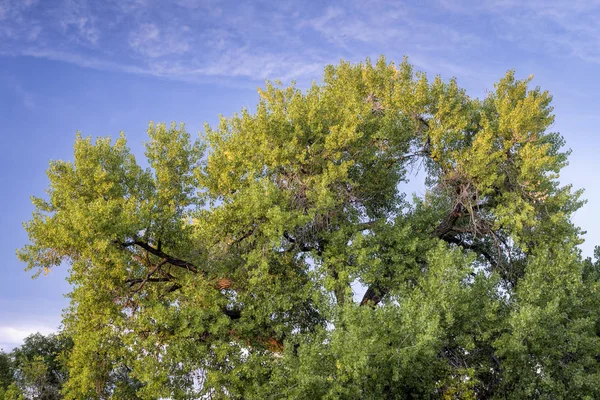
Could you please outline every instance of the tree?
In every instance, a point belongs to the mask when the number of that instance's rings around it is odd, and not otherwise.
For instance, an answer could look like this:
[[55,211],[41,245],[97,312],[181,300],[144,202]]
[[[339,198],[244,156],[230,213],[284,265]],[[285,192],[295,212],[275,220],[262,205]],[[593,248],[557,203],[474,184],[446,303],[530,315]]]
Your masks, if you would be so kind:
[[[62,399],[61,390],[70,377],[65,363],[73,344],[71,338],[63,332],[45,336],[39,333],[33,334],[24,339],[23,345],[14,349],[10,354],[0,353],[0,400],[47,400]],[[128,376],[130,371],[117,367],[109,373],[113,384],[112,390],[117,399],[138,399],[134,392],[141,386],[140,382]]]
[[37,333],[26,337],[22,346],[13,350],[11,356],[14,360],[14,367],[15,385],[18,389],[17,393],[21,393],[28,399],[52,400],[62,398],[60,392],[64,383],[68,377],[68,373],[62,359],[72,346],[71,339],[64,335],[51,334],[47,336]]
[[[70,375],[65,391],[67,399],[119,397],[112,371],[125,370],[140,383],[132,390],[141,398],[328,398],[596,398],[600,396],[597,264],[580,259],[581,232],[569,219],[582,204],[579,191],[558,185],[558,174],[568,161],[561,136],[547,131],[553,121],[550,95],[508,72],[484,100],[469,98],[454,79],[447,82],[415,71],[406,60],[398,65],[380,61],[326,67],[323,82],[305,91],[267,82],[254,113],[243,110],[192,142],[183,125],[150,124],[145,154],[150,168],[143,169],[129,151],[123,133],[117,140],[76,137],[74,162],[54,161],[50,163],[48,199],[32,198],[37,211],[25,226],[32,242],[19,251],[19,257],[39,273],[69,261],[73,290],[64,323],[75,344],[68,359]],[[414,167],[427,173],[427,193],[410,201],[401,190]],[[360,299],[352,290],[361,285],[366,290]]]
[[0,350],[0,400],[4,400],[6,392],[10,386],[14,381],[14,369],[12,360],[9,355],[2,350]]

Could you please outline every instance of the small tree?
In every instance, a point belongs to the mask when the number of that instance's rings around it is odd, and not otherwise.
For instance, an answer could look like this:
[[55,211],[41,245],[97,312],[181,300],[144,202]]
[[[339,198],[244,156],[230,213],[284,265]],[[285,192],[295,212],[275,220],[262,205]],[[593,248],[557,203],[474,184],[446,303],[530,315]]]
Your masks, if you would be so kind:
[[51,400],[62,398],[60,392],[64,383],[68,377],[68,373],[61,359],[72,346],[71,340],[65,336],[51,334],[47,336],[37,333],[25,338],[24,344],[13,351],[16,384],[21,392],[29,399]]
[[4,400],[7,396],[6,392],[8,391],[10,386],[14,383],[14,369],[12,360],[9,354],[5,353],[3,350],[0,350],[0,400]]
[[[324,82],[306,91],[267,83],[256,110],[225,118],[198,141],[192,141],[183,126],[151,124],[145,153],[150,167],[143,170],[129,151],[123,134],[117,140],[76,137],[74,162],[50,162],[48,199],[33,198],[37,211],[25,226],[31,240],[18,254],[30,267],[43,271],[67,261],[71,264],[72,301],[64,322],[75,343],[68,362],[67,399],[116,397],[113,370],[125,367],[141,383],[134,390],[140,398],[311,398],[600,398],[598,320],[598,280],[580,256],[581,231],[570,222],[571,214],[581,206],[580,193],[559,185],[558,174],[567,161],[561,136],[547,131],[553,121],[550,95],[508,72],[484,100],[470,98],[455,81],[429,80],[406,62],[396,66],[381,59],[375,64],[342,64],[325,68]],[[415,167],[427,173],[427,193],[408,201],[401,189]],[[352,289],[362,286],[365,293],[358,299]]]

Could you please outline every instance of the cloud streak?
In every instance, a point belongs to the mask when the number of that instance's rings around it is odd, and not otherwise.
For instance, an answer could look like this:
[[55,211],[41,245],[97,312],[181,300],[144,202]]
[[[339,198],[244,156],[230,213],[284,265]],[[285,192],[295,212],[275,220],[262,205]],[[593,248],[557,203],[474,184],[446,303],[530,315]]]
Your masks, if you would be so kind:
[[578,0],[567,2],[560,0],[535,0],[529,1],[507,0],[498,1],[494,0],[486,0],[474,2],[457,2],[449,0],[444,0],[440,3],[446,10],[456,14],[489,19],[492,23],[495,35],[499,38],[513,43],[522,48],[560,58],[565,57],[575,57],[585,61],[600,63],[600,27],[597,23],[600,13],[600,0]]
[[57,328],[44,325],[28,325],[26,326],[0,326],[0,347],[3,351],[8,352],[14,348],[20,346],[25,338],[30,335],[38,332],[44,335],[46,335],[57,331]]
[[552,57],[571,56],[591,62],[600,62],[600,29],[595,22],[599,12],[598,1],[576,1],[567,4],[557,1],[518,2],[514,0],[470,2],[431,0],[417,4],[408,2],[354,0],[326,5],[317,3],[300,5],[294,1],[244,3],[212,0],[208,1],[178,0],[168,5],[150,0],[108,0],[104,2],[61,0],[46,2],[15,0],[0,0],[0,53],[47,58],[87,67],[191,81],[202,81],[208,78],[234,79],[255,82],[267,79],[315,79],[324,64],[336,62],[341,58],[357,61],[384,53],[397,60],[405,54],[414,55],[423,65],[450,67],[450,73],[465,76],[477,70],[476,62],[466,60],[485,49],[491,37],[484,27],[490,24],[495,40],[541,51]]
[[[30,56],[62,61],[92,68],[112,70],[192,81],[215,77],[261,81],[265,79],[299,80],[316,78],[325,63],[337,62],[340,58],[359,59],[382,52],[392,43],[412,37],[419,31],[419,44],[432,49],[439,41],[424,34],[436,26],[412,23],[409,11],[397,5],[381,14],[384,3],[375,8],[357,0],[335,7],[299,7],[295,2],[241,4],[232,2],[179,0],[167,8],[149,0],[107,1],[101,8],[95,3],[86,1],[60,0],[50,5],[46,2],[25,4],[16,0],[0,0],[1,16],[12,16],[0,34],[0,53]],[[457,31],[444,37],[461,36]],[[439,25],[438,30],[449,29]]]

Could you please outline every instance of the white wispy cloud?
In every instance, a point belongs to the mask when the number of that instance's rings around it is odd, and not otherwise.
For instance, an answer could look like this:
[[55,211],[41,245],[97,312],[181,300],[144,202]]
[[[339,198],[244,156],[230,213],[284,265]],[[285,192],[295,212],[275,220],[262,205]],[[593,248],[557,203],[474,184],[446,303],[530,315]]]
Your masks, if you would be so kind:
[[[31,48],[20,51],[18,54],[37,58],[42,58],[57,61],[62,61],[82,67],[99,70],[118,71],[135,74],[147,74],[151,75],[149,71],[144,68],[104,59],[83,54],[79,54],[75,52],[62,51],[42,48]],[[16,55],[15,53],[5,52],[4,55]]]
[[117,7],[119,7],[122,12],[127,13],[133,12],[146,7],[148,6],[148,1],[150,0],[122,0],[117,3]]
[[63,0],[62,6],[56,10],[53,16],[59,24],[65,37],[85,45],[95,45],[99,40],[101,33],[97,25],[98,18],[85,0]]
[[[343,58],[355,61],[385,53],[398,60],[406,53],[423,65],[441,66],[454,75],[467,75],[479,70],[467,59],[486,47],[488,40],[501,40],[558,57],[565,54],[592,62],[600,62],[600,27],[594,19],[600,14],[599,2],[577,0],[567,3],[558,0],[525,2],[513,0],[467,2],[446,0],[428,0],[418,4],[410,2],[353,0],[337,4],[299,4],[294,1],[241,3],[212,0],[177,0],[167,5],[149,0],[107,0],[101,3],[87,0],[58,0],[54,2],[37,2],[33,0],[0,0],[0,53],[48,58],[92,68],[112,70],[198,82],[211,77],[242,79],[255,82],[270,78],[303,80],[317,77],[323,65]],[[483,25],[488,23],[493,29],[482,36]],[[470,29],[479,22],[481,29]]]
[[38,21],[34,18],[28,18],[27,13],[37,2],[30,0],[26,1],[4,0],[0,0],[0,21],[3,21],[0,25],[0,40],[17,40],[28,37],[28,32],[34,27],[39,26]]
[[57,331],[57,327],[45,325],[24,325],[22,326],[0,326],[0,349],[8,352],[22,344],[24,339],[28,336],[35,333],[39,333],[46,335]]
[[442,0],[440,4],[447,10],[451,12],[464,15],[489,17],[493,23],[494,31],[497,37],[514,43],[522,48],[556,57],[576,57],[583,60],[596,63],[600,62],[600,26],[597,22],[600,15],[600,0],[576,0],[567,2],[562,0],[533,0],[529,1],[511,0],[486,0],[474,2],[460,2],[448,0]]
[[163,32],[156,24],[150,23],[143,23],[137,30],[130,32],[128,44],[131,48],[142,55],[151,58],[156,58],[174,54],[181,55],[186,53],[190,49],[189,38],[191,31],[190,26],[184,26],[180,27],[176,30],[170,29]]
[[0,0],[7,4],[7,10],[27,20],[29,28],[16,34],[14,24],[9,24],[5,37],[12,39],[0,44],[0,53],[32,56],[64,61],[86,67],[113,70],[193,81],[209,77],[227,77],[260,81],[266,79],[299,80],[317,78],[324,64],[355,56],[360,59],[381,51],[399,41],[417,37],[415,28],[422,32],[421,45],[430,47],[438,41],[428,39],[424,31],[433,30],[431,26],[417,25],[416,20],[411,21],[403,7],[395,6],[391,9],[383,4],[376,7],[355,0],[341,7],[317,8],[307,11],[293,2],[282,2],[271,5],[256,3],[228,4],[216,1],[177,0],[171,7],[161,7],[147,0],[107,1],[101,8],[88,1],[60,0],[52,7],[45,3],[33,4],[27,7],[17,6],[17,0]]

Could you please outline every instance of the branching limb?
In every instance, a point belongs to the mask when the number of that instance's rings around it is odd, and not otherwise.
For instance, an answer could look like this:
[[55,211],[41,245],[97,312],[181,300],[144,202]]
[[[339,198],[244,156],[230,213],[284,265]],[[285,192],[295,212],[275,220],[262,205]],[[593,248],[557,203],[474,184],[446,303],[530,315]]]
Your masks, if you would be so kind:
[[376,283],[369,286],[362,299],[360,304],[361,306],[368,305],[374,307],[389,293],[390,289],[379,284]]
[[[140,291],[149,280],[154,278],[151,278],[153,274],[157,272],[163,265],[167,263],[167,259],[163,259],[160,263],[156,264],[143,280],[142,279],[138,287],[132,293],[136,293]],[[155,278],[161,280],[166,279],[164,278]]]
[[198,267],[191,263],[187,261],[173,257],[158,249],[153,247],[147,243],[139,240],[134,241],[119,243],[121,247],[128,248],[126,247],[137,246],[145,250],[149,253],[158,257],[166,261],[165,262],[171,265],[183,268],[193,273],[201,273],[205,275],[204,271],[200,271]]

